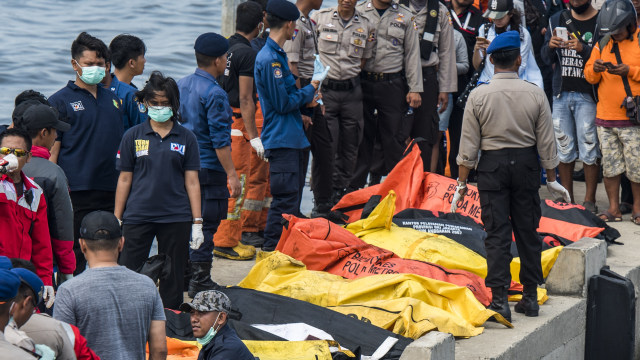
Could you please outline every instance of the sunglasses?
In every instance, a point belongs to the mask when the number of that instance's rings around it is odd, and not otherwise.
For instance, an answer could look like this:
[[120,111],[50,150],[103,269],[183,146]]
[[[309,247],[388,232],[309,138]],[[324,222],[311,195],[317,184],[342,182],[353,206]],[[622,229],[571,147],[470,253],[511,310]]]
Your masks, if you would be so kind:
[[29,154],[29,151],[23,149],[15,148],[4,147],[0,147],[0,154],[5,155],[7,155],[12,153],[17,157],[23,157]]

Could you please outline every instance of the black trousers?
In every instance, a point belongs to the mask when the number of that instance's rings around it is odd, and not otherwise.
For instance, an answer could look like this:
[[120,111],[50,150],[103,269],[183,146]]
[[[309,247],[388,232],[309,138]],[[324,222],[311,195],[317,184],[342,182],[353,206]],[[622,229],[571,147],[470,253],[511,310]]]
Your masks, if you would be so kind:
[[190,236],[191,232],[191,222],[179,222],[177,223],[155,223],[133,224],[123,226],[123,234],[125,238],[124,247],[119,259],[119,263],[134,271],[138,270],[148,258],[154,237],[158,239],[158,253],[165,254],[171,258],[171,272],[168,279],[160,280],[159,292],[163,302],[164,307],[176,310],[183,301],[185,264],[187,263]]
[[431,162],[432,146],[437,142],[439,131],[438,101],[439,87],[436,68],[435,67],[423,67],[423,93],[421,94],[422,102],[421,106],[414,110],[414,120],[410,134],[413,139],[422,138],[426,141],[418,142],[418,145],[421,151],[421,156],[424,168],[429,170]]
[[459,151],[464,109],[456,105],[455,104],[457,98],[455,95],[453,99],[453,104],[448,105],[454,107],[450,116],[448,131],[449,129],[449,141],[447,144],[449,151],[448,161],[450,165],[451,178],[458,178],[458,168],[456,159]]
[[478,166],[478,187],[482,212],[482,220],[488,235],[485,241],[488,271],[485,281],[487,287],[499,287],[509,285],[511,280],[510,272],[512,232],[515,236],[516,244],[521,261],[520,281],[524,286],[541,284],[543,280],[541,264],[541,255],[542,243],[537,234],[537,230],[541,216],[540,201],[538,191],[540,184],[540,168],[536,148],[526,148],[522,149],[507,149],[492,151],[483,151]]
[[91,212],[101,210],[113,213],[115,202],[115,192],[90,190],[86,191],[74,191],[70,192],[70,196],[74,213],[74,244],[73,248],[76,259],[76,268],[73,275],[79,275],[86,267],[86,260],[81,250],[78,242],[81,223],[85,216]]
[[[365,186],[369,172],[384,176],[401,160],[405,147],[405,141],[409,135],[408,124],[403,124],[408,107],[406,100],[407,89],[406,82],[403,77],[397,77],[386,81],[373,81],[362,78],[364,127],[362,141],[359,147],[356,169],[350,183],[349,188],[358,189]],[[377,138],[380,143],[382,151],[374,153],[374,147]]]

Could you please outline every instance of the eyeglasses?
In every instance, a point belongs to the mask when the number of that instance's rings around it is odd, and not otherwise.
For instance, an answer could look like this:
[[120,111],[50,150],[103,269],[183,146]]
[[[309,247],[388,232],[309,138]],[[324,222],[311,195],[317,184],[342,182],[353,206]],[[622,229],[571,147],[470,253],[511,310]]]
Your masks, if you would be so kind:
[[7,155],[12,153],[17,157],[23,157],[29,154],[29,151],[23,149],[15,148],[4,147],[0,147],[0,154],[5,155]]

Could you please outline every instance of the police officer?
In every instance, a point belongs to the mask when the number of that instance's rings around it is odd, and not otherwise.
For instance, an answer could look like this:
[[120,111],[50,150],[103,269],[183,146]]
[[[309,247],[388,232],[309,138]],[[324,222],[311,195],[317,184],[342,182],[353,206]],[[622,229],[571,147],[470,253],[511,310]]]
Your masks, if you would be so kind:
[[365,186],[368,173],[372,166],[374,143],[377,139],[381,146],[381,155],[376,157],[372,172],[379,176],[386,175],[400,160],[406,146],[405,142],[408,137],[409,124],[405,123],[403,115],[408,112],[408,108],[418,108],[421,103],[421,93],[423,89],[419,42],[416,28],[413,23],[411,10],[390,0],[369,0],[359,4],[357,8],[371,23],[376,25],[376,35],[377,43],[373,50],[373,56],[367,61],[361,74],[363,94],[364,122],[364,134],[358,153],[357,168],[349,187],[354,190]]
[[[510,273],[512,230],[522,263],[520,280],[524,287],[524,298],[516,305],[515,310],[528,316],[537,316],[539,308],[537,301],[537,285],[543,282],[541,263],[541,243],[536,232],[541,214],[539,193],[541,164],[547,170],[548,178],[547,187],[554,198],[561,197],[570,202],[569,193],[556,181],[555,168],[559,162],[557,154],[550,108],[544,91],[535,85],[519,79],[517,72],[522,60],[520,54],[520,37],[518,31],[508,31],[495,38],[487,50],[496,71],[490,84],[483,85],[471,92],[466,105],[462,129],[461,147],[457,159],[459,166],[458,186],[451,207],[453,213],[462,202],[467,190],[466,183],[469,171],[477,166],[479,190],[483,222],[488,235],[485,241],[488,271],[485,284],[492,289],[493,298],[489,308],[499,313],[510,321],[511,315],[507,300],[507,291],[511,280]],[[478,163],[479,149],[483,153]]]
[[350,182],[357,162],[358,150],[363,131],[362,91],[359,74],[366,60],[371,58],[376,42],[375,26],[355,8],[356,0],[339,0],[337,7],[320,10],[312,15],[312,19],[318,24],[318,47],[320,58],[323,64],[330,67],[328,77],[324,82],[322,88],[325,111],[326,129],[314,129],[313,136],[318,148],[326,149],[313,159],[312,176],[317,185],[313,188],[316,207],[313,215],[323,215],[341,198]]
[[455,59],[455,43],[450,16],[447,7],[437,0],[401,0],[400,3],[410,8],[415,16],[414,20],[419,34],[420,42],[420,52],[424,90],[422,94],[422,104],[414,112],[414,120],[411,132],[411,138],[422,138],[426,140],[418,143],[425,169],[429,169],[432,162],[432,149],[439,137],[439,119],[438,112],[444,112],[448,105],[448,93],[457,92],[457,73]]
[[9,322],[10,318],[10,310],[13,305],[13,301],[17,294],[21,283],[20,276],[9,270],[11,267],[11,262],[3,255],[0,259],[1,264],[0,269],[0,351],[3,357],[17,360],[32,359],[36,359],[36,357],[18,347],[14,346],[6,340],[3,333],[5,328]]
[[316,106],[314,95],[319,85],[319,81],[314,81],[299,90],[296,86],[296,81],[289,67],[286,53],[282,47],[286,41],[292,39],[295,29],[295,22],[299,17],[299,12],[295,5],[286,0],[270,0],[267,6],[267,19],[272,29],[265,45],[257,55],[254,74],[261,108],[264,117],[261,137],[270,166],[270,188],[273,199],[268,214],[264,235],[265,241],[261,248],[266,251],[274,250],[282,232],[282,213],[294,214],[297,212],[304,184],[303,171],[303,150],[310,145],[304,134],[300,108],[306,104]]
[[[232,113],[226,92],[221,88],[215,79],[225,71],[227,60],[228,40],[216,33],[204,33],[197,38],[194,46],[197,65],[196,72],[178,81],[180,96],[180,112],[183,119],[183,125],[194,132],[199,146],[201,165],[199,175],[202,203],[202,219],[194,219],[194,222],[202,227],[204,238],[192,238],[190,256],[192,276],[189,286],[189,296],[193,297],[197,292],[218,287],[211,279],[212,254],[214,245],[213,239],[221,220],[226,218],[228,197],[239,197],[241,190],[241,185],[232,161],[230,148],[231,136]],[[202,225],[197,223],[203,220]]]

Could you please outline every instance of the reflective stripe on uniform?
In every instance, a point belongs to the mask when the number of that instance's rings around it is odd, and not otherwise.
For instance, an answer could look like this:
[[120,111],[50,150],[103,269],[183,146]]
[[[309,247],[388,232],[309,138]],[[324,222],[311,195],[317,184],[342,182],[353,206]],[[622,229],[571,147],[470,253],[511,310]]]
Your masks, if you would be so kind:
[[259,212],[260,210],[261,212],[264,206],[264,201],[260,200],[246,199],[243,205],[242,210],[255,211]]

